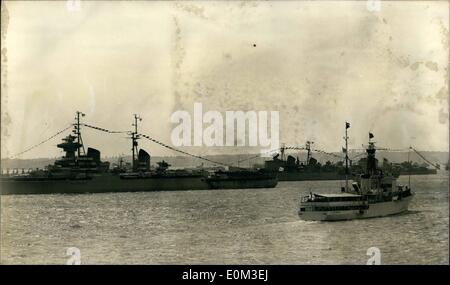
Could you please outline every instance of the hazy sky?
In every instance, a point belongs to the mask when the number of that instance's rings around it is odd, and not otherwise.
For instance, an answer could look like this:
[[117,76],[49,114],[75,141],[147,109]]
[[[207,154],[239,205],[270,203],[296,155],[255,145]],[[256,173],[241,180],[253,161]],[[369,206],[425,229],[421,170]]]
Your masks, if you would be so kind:
[[[317,148],[332,151],[341,150],[345,120],[351,122],[349,147],[360,148],[367,140],[367,134],[370,130],[381,147],[403,148],[412,145],[421,150],[448,150],[449,140],[448,83],[449,43],[449,9],[447,1],[382,2],[380,11],[369,11],[365,1],[319,2],[310,1],[266,2],[206,2],[82,1],[78,11],[68,9],[66,1],[34,2],[7,1],[2,7],[2,157],[16,153],[52,135],[72,122],[76,110],[86,112],[85,122],[118,131],[131,129],[132,115],[137,112],[143,119],[140,130],[170,144],[170,132],[175,126],[168,120],[174,111],[184,109],[192,111],[194,101],[202,103],[204,110],[280,111],[280,139],[288,145],[304,144],[306,140],[314,140]],[[84,134],[85,145],[99,148],[107,156],[130,153],[130,142],[122,135],[108,135],[85,129]],[[22,156],[26,158],[59,156],[61,152],[55,148],[61,136]],[[184,149],[197,154],[235,152],[243,149],[190,147]],[[154,155],[173,153],[143,140],[140,145]]]

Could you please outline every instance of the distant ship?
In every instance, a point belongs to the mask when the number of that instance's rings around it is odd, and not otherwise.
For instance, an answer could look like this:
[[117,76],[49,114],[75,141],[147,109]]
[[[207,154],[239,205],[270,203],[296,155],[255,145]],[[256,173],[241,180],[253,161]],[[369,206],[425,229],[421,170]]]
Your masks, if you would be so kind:
[[272,188],[276,186],[278,181],[276,175],[260,170],[246,170],[240,169],[209,172],[201,169],[186,170],[182,169],[176,170],[169,170],[169,164],[164,161],[158,162],[157,169],[150,169],[150,155],[143,149],[138,149],[138,140],[140,136],[137,129],[138,118],[135,114],[134,120],[135,131],[131,132],[132,150],[132,165],[130,170],[121,164],[111,169],[109,162],[101,162],[100,151],[93,148],[88,148],[85,154],[81,135],[80,112],[77,112],[76,122],[74,126],[73,135],[67,135],[57,147],[62,149],[65,153],[64,157],[60,158],[43,170],[33,170],[24,174],[19,173],[2,175],[0,179],[1,194],[39,194],[62,193],[92,193],[115,192],[161,191],[222,189],[253,188]]
[[[273,156],[272,160],[265,161],[263,169],[267,171],[277,173],[278,181],[303,181],[326,180],[346,180],[346,169],[343,160],[336,163],[328,161],[324,164],[319,163],[312,155],[311,145],[313,142],[307,141],[305,148],[285,147],[280,147],[280,153]],[[420,165],[409,161],[405,161],[401,163],[391,163],[385,157],[380,169],[391,173],[396,179],[401,175],[424,175],[437,174],[438,164],[432,166],[435,168],[428,168],[428,164],[424,164]],[[366,170],[367,158],[362,158],[355,162],[349,159],[349,174],[352,176],[358,176]],[[287,149],[307,150],[306,161],[300,161],[300,159],[290,155],[284,155]],[[338,156],[331,153],[327,153],[322,151],[322,153],[335,156]],[[422,155],[415,150],[420,157]]]
[[340,180],[345,179],[345,171],[342,165],[332,163],[328,162],[324,165],[320,164],[311,154],[311,146],[312,142],[308,141],[306,144],[305,148],[297,148],[299,149],[307,151],[306,161],[302,162],[297,158],[289,154],[285,159],[285,153],[286,149],[284,146],[280,148],[280,153],[275,155],[272,159],[264,162],[264,170],[276,173],[279,181],[297,181],[320,180]]
[[427,164],[420,165],[412,163],[409,163],[405,161],[405,162],[401,163],[397,163],[393,164],[392,168],[392,172],[395,174],[402,175],[430,175],[437,174],[438,172],[439,167],[433,168],[429,168]]
[[[346,179],[346,186],[341,188],[341,193],[333,194],[311,193],[307,196],[301,198],[300,208],[298,213],[300,218],[304,220],[323,221],[331,221],[346,220],[379,217],[397,214],[407,211],[409,203],[413,197],[410,187],[406,186],[397,185],[396,178],[389,173],[384,172],[377,167],[377,161],[375,158],[376,149],[374,143],[370,141],[371,135],[369,133],[369,143],[366,150],[367,154],[367,161],[366,172],[355,177],[351,189],[348,185],[348,179]],[[348,139],[346,130],[345,140]]]

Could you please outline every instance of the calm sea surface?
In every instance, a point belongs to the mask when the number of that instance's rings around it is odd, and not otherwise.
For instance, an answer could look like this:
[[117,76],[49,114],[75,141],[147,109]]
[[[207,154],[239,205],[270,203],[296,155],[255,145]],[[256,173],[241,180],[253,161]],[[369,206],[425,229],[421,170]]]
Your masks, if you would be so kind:
[[[448,171],[436,175],[410,177],[415,195],[408,213],[392,217],[336,222],[307,222],[299,220],[297,213],[300,195],[306,195],[310,192],[338,192],[343,181],[292,182],[281,182],[273,189],[224,190],[202,191],[93,194],[1,196],[1,264],[65,264],[67,260],[66,249],[74,246],[81,250],[81,264],[367,264],[367,248],[377,247],[381,250],[381,264],[449,264],[449,188]],[[400,177],[399,183],[407,183],[408,177]]]

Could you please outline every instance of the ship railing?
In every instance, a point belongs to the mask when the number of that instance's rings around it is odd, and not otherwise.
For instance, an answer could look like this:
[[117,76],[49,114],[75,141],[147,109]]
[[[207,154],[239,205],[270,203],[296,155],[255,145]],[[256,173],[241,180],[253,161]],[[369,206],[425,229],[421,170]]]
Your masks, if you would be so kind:
[[315,196],[314,194],[311,194],[307,196],[302,196],[301,199],[302,202],[329,202],[333,203],[342,202],[359,202],[367,200],[364,196],[361,195],[353,197],[340,196],[330,197]]
[[309,194],[311,195],[305,196],[304,195],[301,199],[301,201],[305,203],[308,202],[308,203],[313,202],[329,202],[329,200],[327,198],[323,197],[317,197],[313,195]]
[[325,202],[316,202],[312,201],[304,202],[302,200],[302,204],[303,206],[320,207],[328,207],[339,206],[337,207],[344,206],[357,206],[368,205],[368,201],[366,200],[361,200],[357,201],[345,201]]
[[366,210],[370,207],[369,206],[368,204],[364,204],[360,205],[356,205],[336,206],[337,205],[329,206],[316,206],[308,208],[304,209],[306,210],[311,211],[339,211],[358,210]]
[[12,176],[29,174],[35,171],[41,170],[38,168],[2,168],[1,171],[1,175],[4,176]]

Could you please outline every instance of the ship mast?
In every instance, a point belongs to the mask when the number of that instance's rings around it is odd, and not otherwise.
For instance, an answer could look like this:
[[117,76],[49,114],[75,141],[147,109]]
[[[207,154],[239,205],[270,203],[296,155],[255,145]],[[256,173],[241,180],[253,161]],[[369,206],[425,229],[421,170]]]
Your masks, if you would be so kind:
[[411,165],[410,156],[410,152],[412,148],[411,145],[408,150],[408,188],[412,187],[410,186],[411,178]]
[[373,141],[370,140],[375,136],[370,132],[369,133],[369,144],[367,150],[366,148],[367,155],[367,159],[366,172],[368,175],[372,175],[376,174],[377,170],[377,162],[375,156],[376,151],[375,144]]
[[78,147],[77,152],[79,158],[80,156],[81,152],[81,148],[84,156],[85,152],[84,146],[81,135],[80,119],[80,115],[83,117],[86,115],[78,110],[76,113],[76,123],[75,130],[76,128],[77,141],[81,146],[82,147]]
[[137,167],[136,166],[136,156],[138,152],[138,144],[137,139],[139,139],[138,128],[138,121],[142,121],[142,118],[140,117],[136,114],[134,114],[134,123],[131,125],[135,127],[134,131],[131,133],[132,143],[132,166],[134,171]]
[[306,161],[306,165],[309,165],[309,161],[311,157],[311,145],[315,142],[309,141],[306,142],[307,157]]
[[345,129],[345,138],[344,136],[345,142],[345,180],[346,182],[345,187],[347,193],[348,191],[348,175],[349,171],[348,166],[348,137],[349,139],[347,132],[348,128],[350,128],[350,123],[346,122]]

